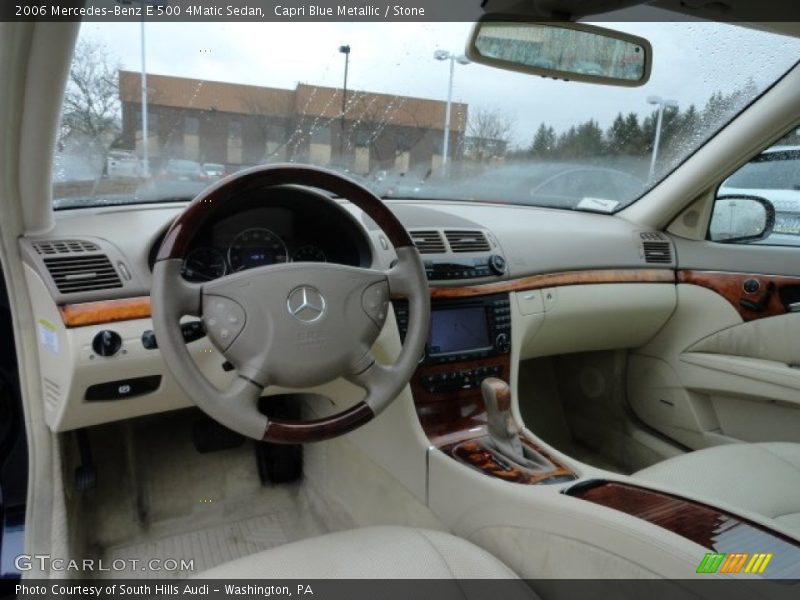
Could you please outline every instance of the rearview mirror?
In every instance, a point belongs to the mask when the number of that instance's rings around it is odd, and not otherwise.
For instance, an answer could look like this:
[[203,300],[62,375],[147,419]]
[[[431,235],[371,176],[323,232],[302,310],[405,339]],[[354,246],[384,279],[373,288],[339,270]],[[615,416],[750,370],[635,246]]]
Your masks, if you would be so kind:
[[489,14],[476,23],[469,41],[466,54],[472,62],[520,72],[567,80],[632,87],[644,85],[649,80],[652,61],[652,46],[643,38],[599,27],[571,22],[557,23],[528,22],[521,16]]
[[775,223],[775,209],[771,202],[758,196],[745,196],[727,195],[718,197],[715,202],[709,232],[709,240],[726,243],[739,243],[763,240],[771,234]]

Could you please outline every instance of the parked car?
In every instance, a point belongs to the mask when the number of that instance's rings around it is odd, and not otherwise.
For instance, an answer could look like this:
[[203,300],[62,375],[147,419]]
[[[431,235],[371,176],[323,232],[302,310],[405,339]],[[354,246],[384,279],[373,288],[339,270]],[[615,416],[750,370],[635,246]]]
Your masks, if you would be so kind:
[[205,172],[209,180],[218,180],[227,175],[227,171],[224,164],[214,163],[204,163],[202,166],[203,171]]
[[776,146],[765,151],[741,168],[724,182],[719,188],[718,195],[751,195],[763,197],[771,202],[775,208],[776,214],[773,233],[759,243],[777,245],[797,245],[800,234],[800,146]]
[[179,159],[169,159],[160,174],[160,179],[178,181],[208,181],[209,177],[198,162],[189,160]]
[[402,172],[383,170],[378,170],[367,177],[368,185],[375,193],[384,198],[407,198],[419,196],[426,182],[424,176],[411,172]]
[[121,150],[113,150],[108,153],[105,164],[105,175],[109,178],[137,178],[142,176],[142,165],[140,159],[133,152]]
[[[611,212],[640,195],[646,184],[641,179],[627,172],[616,169],[570,162],[539,162],[519,164],[490,169],[474,177],[463,180],[458,187],[461,193],[475,200],[499,201],[606,212]],[[447,191],[446,187],[438,186],[436,190]]]

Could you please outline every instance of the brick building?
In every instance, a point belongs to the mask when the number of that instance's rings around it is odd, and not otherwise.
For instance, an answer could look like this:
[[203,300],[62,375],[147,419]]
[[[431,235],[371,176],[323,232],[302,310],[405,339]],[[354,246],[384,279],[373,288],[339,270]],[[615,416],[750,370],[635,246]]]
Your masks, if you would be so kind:
[[[423,173],[441,165],[446,102],[427,99],[347,90],[345,115],[342,115],[342,89],[300,84],[294,89],[270,88],[148,74],[148,151],[154,166],[170,158],[181,158],[226,165],[230,168],[273,162],[292,161],[347,167],[360,174],[383,169]],[[119,71],[119,84],[123,124],[122,145],[141,154],[143,142],[141,116],[140,73]],[[463,149],[468,109],[466,104],[452,103],[449,147],[451,153]]]

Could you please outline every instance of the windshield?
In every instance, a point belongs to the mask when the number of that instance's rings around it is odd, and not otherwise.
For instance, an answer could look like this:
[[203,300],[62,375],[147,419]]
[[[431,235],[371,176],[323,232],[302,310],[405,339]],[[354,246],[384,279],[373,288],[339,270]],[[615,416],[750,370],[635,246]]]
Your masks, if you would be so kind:
[[468,63],[462,53],[472,25],[465,23],[91,23],[82,25],[69,78],[53,171],[55,208],[189,199],[217,179],[255,165],[284,162],[311,163],[344,172],[385,198],[427,198],[503,202],[612,213],[635,201],[789,69],[800,54],[800,40],[726,24],[661,22],[602,24],[650,39],[654,54],[652,77],[643,88],[623,88],[546,79]]

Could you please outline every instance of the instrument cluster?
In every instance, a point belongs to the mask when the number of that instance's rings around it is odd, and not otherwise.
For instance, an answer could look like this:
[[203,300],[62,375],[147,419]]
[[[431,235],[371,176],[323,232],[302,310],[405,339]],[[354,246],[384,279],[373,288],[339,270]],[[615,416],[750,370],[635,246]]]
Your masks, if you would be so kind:
[[314,243],[294,244],[291,252],[286,241],[280,236],[266,227],[252,227],[243,230],[236,234],[230,244],[225,249],[212,246],[196,246],[187,253],[182,266],[182,274],[188,281],[199,282],[209,281],[231,273],[261,266],[291,262],[328,262],[327,252]]
[[[209,224],[198,232],[184,256],[181,275],[190,282],[206,282],[237,272],[258,267],[289,262],[326,262],[356,266],[370,266],[371,254],[364,230],[343,211],[326,203],[321,203],[318,197],[295,190],[286,190],[267,204],[261,200],[241,201],[217,221]],[[151,265],[158,247],[157,243],[151,254]]]

